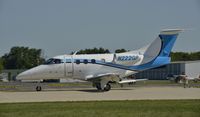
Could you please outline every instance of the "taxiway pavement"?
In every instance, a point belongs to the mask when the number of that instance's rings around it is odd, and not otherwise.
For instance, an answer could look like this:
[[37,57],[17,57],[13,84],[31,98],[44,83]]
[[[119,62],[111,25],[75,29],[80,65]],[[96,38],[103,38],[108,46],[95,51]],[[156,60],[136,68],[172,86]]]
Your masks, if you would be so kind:
[[30,92],[12,92],[0,91],[0,103],[4,103],[23,102],[43,102],[64,101],[91,101],[112,100],[158,100],[179,99],[200,99],[200,88],[193,88],[173,87],[129,87],[127,88],[115,88],[107,92],[99,92],[97,91],[93,88],[89,88],[65,90],[55,91],[57,90],[46,90],[39,92],[34,91]]

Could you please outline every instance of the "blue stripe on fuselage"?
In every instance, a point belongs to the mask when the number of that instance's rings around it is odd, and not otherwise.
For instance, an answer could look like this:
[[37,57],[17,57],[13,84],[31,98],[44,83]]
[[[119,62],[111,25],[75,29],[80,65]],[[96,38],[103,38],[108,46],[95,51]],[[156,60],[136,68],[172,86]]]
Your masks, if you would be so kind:
[[[87,60],[88,61],[87,64],[95,64],[106,66],[117,68],[127,70],[136,71],[140,71],[153,68],[162,66],[163,65],[169,64],[170,60],[170,58],[168,57],[158,57],[153,61],[145,64],[133,66],[129,66],[118,64],[117,64],[110,62],[105,62],[101,60],[95,60],[95,63],[91,63],[93,62],[91,60],[93,59],[73,59],[74,60],[73,63],[76,63],[76,60],[80,60],[80,63],[84,63],[85,65],[84,60]],[[72,59],[68,59],[64,60],[67,62],[65,63],[72,63]]]

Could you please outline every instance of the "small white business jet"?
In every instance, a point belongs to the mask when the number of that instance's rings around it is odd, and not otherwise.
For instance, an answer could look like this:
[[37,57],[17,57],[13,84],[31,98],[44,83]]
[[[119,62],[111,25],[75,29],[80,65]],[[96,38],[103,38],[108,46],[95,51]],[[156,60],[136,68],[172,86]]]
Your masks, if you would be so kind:
[[[183,30],[179,29],[170,29],[161,31],[157,38],[150,44],[138,50],[131,51],[123,53],[103,54],[88,54],[76,55],[76,52],[72,55],[62,55],[51,58],[43,64],[21,73],[15,78],[18,80],[34,80],[51,79],[70,78],[93,82],[91,83],[99,90],[106,91],[110,91],[111,87],[110,83],[120,83],[118,84],[126,83],[130,83],[147,80],[148,79],[132,79],[128,80],[127,77],[131,75],[141,71],[158,67],[165,65],[170,63],[170,53],[176,39],[177,39],[178,34]],[[39,91],[41,90],[41,86],[37,86],[35,90]]]

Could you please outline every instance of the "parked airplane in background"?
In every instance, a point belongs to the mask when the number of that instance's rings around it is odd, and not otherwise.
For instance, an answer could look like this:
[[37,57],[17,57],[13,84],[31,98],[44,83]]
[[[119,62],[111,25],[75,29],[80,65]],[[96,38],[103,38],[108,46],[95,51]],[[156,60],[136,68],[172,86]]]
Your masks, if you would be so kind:
[[0,81],[7,82],[8,82],[8,74],[6,73],[1,73],[0,76]]
[[195,77],[192,77],[188,76],[184,73],[183,73],[179,75],[175,75],[169,74],[167,77],[167,79],[176,83],[185,83],[189,84],[189,81],[197,82],[200,81],[200,75]]
[[[170,63],[170,53],[176,39],[178,35],[182,30],[178,29],[170,29],[161,31],[157,38],[150,44],[138,50],[123,53],[103,54],[88,54],[76,55],[76,52],[72,55],[62,55],[51,58],[43,64],[21,73],[16,77],[19,80],[35,80],[50,79],[71,78],[83,80],[87,81],[91,81],[95,87],[99,90],[110,91],[111,87],[110,83],[116,82],[117,83],[128,83],[146,80],[147,79],[141,79],[123,80],[127,78],[126,77],[141,71],[162,66]],[[41,86],[37,86],[35,90],[39,91],[41,90]]]

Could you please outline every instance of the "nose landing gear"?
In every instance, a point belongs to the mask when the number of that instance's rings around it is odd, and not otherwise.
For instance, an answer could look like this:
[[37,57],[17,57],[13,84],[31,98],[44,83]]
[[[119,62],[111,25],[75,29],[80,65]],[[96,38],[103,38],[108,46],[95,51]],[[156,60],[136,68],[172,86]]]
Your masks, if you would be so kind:
[[39,81],[38,83],[37,81],[36,88],[35,87],[36,91],[42,91],[42,87]]
[[36,91],[41,91],[42,89],[42,87],[40,86],[36,86]]

